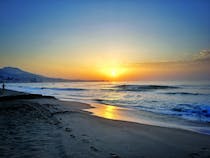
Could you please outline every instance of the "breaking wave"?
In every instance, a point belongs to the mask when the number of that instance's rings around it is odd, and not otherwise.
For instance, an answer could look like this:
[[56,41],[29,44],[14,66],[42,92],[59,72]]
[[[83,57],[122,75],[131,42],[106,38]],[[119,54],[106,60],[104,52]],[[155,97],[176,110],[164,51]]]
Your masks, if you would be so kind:
[[156,90],[167,89],[171,89],[180,88],[175,86],[159,85],[120,85],[112,87],[115,89],[113,90],[126,91],[143,91]]
[[163,94],[174,95],[207,95],[209,94],[197,93],[183,92],[168,92]]
[[[176,104],[169,106],[165,106],[157,105],[159,104],[157,101],[157,104],[152,105],[145,104],[133,106],[134,108],[139,110],[151,112],[159,114],[167,115],[176,116],[184,118],[188,120],[198,121],[205,122],[210,122],[210,105],[206,105],[200,104],[201,105],[193,104]],[[119,100],[98,99],[97,99],[94,100],[96,101],[103,104],[116,106],[123,107],[129,107],[130,105],[134,105],[135,103],[131,101]]]
[[43,89],[47,89],[52,90],[65,91],[82,91],[87,89],[77,88],[53,88],[45,87],[40,88]]

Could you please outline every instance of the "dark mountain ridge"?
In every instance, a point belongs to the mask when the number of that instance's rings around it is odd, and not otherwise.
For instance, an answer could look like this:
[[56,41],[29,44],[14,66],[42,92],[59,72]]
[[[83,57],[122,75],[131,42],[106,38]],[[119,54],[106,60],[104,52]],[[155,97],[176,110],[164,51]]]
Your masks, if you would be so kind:
[[31,73],[20,69],[19,68],[11,67],[2,67],[4,68],[0,68],[0,82],[65,82],[70,81],[70,80],[58,78],[52,78],[36,74]]

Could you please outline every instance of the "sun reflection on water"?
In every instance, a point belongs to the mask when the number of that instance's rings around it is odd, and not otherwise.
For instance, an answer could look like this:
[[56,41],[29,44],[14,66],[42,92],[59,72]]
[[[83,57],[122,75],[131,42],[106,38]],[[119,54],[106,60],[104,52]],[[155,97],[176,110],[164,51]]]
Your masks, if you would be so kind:
[[121,116],[119,112],[119,109],[121,108],[110,105],[94,104],[95,107],[98,107],[96,108],[87,109],[87,111],[93,112],[96,115],[104,118],[116,120],[120,120],[123,115]]
[[106,118],[111,119],[117,119],[115,118],[115,114],[116,108],[113,106],[105,106],[107,107],[103,109],[104,111],[103,112],[104,114],[102,115]]

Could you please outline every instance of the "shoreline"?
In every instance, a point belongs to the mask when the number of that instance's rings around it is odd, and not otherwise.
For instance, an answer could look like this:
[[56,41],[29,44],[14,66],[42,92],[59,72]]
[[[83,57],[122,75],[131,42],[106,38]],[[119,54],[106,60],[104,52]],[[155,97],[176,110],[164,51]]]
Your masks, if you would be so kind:
[[171,116],[159,115],[155,113],[146,111],[142,111],[126,108],[119,106],[107,105],[96,103],[89,103],[95,108],[84,109],[84,110],[92,113],[92,115],[100,117],[105,119],[109,119],[119,121],[124,121],[133,123],[137,123],[147,125],[161,127],[176,129],[179,129],[193,132],[201,134],[210,135],[210,128],[208,123],[202,123],[195,122],[188,120],[182,120],[182,119]]
[[106,119],[119,121],[123,121],[133,123],[138,123],[140,124],[167,128],[178,129],[189,131],[201,134],[210,135],[210,130],[209,126],[205,123],[204,122],[202,127],[200,123],[195,122],[188,120],[182,120],[182,119],[171,116],[158,115],[158,114],[152,112],[144,111],[136,111],[133,109],[129,109],[125,107],[119,106],[115,106],[98,103],[91,102],[85,103],[87,102],[81,102],[74,100],[64,100],[57,98],[53,96],[49,96],[41,94],[32,93],[15,91],[16,90],[5,90],[10,92],[9,96],[6,96],[2,98],[0,96],[0,101],[6,100],[8,99],[12,100],[19,99],[26,99],[47,98],[52,98],[56,99],[60,101],[71,102],[75,102],[79,103],[88,104],[90,108],[86,108],[81,110],[89,112],[91,113],[91,115]]
[[[17,97],[13,100],[9,100],[0,101],[0,114],[1,119],[0,123],[2,136],[1,140],[5,140],[0,142],[0,149],[1,157],[15,157],[14,155],[22,153],[23,149],[16,149],[15,145],[20,145],[19,139],[22,140],[27,147],[24,151],[30,157],[37,154],[41,157],[93,157],[110,157],[114,158],[119,157],[169,157],[199,157],[205,157],[210,156],[210,136],[180,129],[161,127],[130,122],[107,119],[92,115],[91,113],[83,109],[91,108],[91,105],[77,102],[61,101],[60,100],[39,95],[34,98],[34,94],[26,98],[22,97],[18,98],[18,95],[23,96],[21,92],[10,91]],[[43,145],[44,142],[46,149],[51,148],[48,152],[38,147]],[[14,127],[23,130],[13,131]],[[34,141],[30,142],[33,136]],[[9,132],[18,132],[16,133],[7,133]],[[32,149],[28,148],[32,145]],[[26,92],[24,95],[28,95]]]
[[[112,104],[112,93],[107,93],[99,86],[104,86],[108,88],[114,86],[109,83],[105,85],[101,84],[97,85],[96,83],[92,84],[75,84],[71,83],[65,84],[56,83],[52,84],[43,84],[39,83],[35,84],[9,84],[6,86],[12,90],[20,91],[28,93],[37,94],[48,95],[53,96],[60,100],[69,101],[77,101],[90,104],[94,107],[96,103],[101,105],[96,108],[92,108],[87,111],[93,112],[93,115],[99,116],[107,119],[107,115],[100,112],[105,110],[108,114],[112,108],[112,114],[116,114],[120,117],[116,118],[115,116],[111,119],[121,120],[146,124],[157,126],[182,129],[188,130],[204,134],[210,134],[209,118],[208,116],[209,110],[208,105],[209,99],[205,97],[195,95],[195,97],[187,94],[173,95],[167,95],[165,96],[163,91],[154,91],[143,93],[135,92],[133,97],[124,92],[120,93],[114,91],[113,95],[119,96],[121,98],[115,98]],[[164,85],[172,85],[180,87],[180,91],[188,92],[189,91],[193,93],[192,89],[199,93],[197,88],[193,89],[194,85],[190,85],[190,91],[187,86],[182,87],[183,83],[177,82],[176,84],[168,83],[164,83]],[[103,95],[107,95],[107,102],[96,101],[98,100],[95,98],[103,98]],[[130,82],[134,85],[149,85],[152,83],[140,83],[142,82],[134,83]],[[152,84],[158,85],[162,85],[163,83],[156,82]],[[126,108],[122,110],[114,107]],[[105,106],[111,108],[100,108]],[[67,89],[63,87],[64,85],[68,87]],[[196,100],[200,103],[197,105]],[[139,95],[141,97],[134,98]],[[168,101],[167,97],[171,98]],[[95,92],[94,90],[100,90]],[[124,96],[129,98],[123,98]],[[202,85],[200,88],[202,89]]]

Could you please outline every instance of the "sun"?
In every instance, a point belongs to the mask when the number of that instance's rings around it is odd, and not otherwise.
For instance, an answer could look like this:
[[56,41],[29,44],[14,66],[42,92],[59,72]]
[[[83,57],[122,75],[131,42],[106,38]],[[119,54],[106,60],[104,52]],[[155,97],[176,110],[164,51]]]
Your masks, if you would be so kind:
[[122,68],[117,68],[119,67],[115,68],[117,67],[113,68],[109,68],[106,73],[107,75],[110,79],[114,79],[115,80],[120,78],[118,77],[121,77],[123,72]]
[[125,76],[126,70],[124,67],[119,67],[119,66],[117,67],[106,67],[102,69],[101,70],[101,74],[102,72],[103,76],[110,80],[121,80],[123,76],[124,74]]
[[118,76],[118,73],[116,69],[111,69],[110,76],[114,78]]

